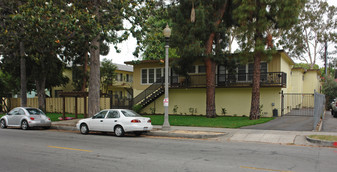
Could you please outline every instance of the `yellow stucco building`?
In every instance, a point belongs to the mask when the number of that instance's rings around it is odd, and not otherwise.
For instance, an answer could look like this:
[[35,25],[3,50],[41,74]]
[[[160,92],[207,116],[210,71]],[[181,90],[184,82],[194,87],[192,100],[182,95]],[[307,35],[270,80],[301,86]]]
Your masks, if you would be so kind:
[[[133,95],[132,87],[133,75],[133,67],[129,65],[114,64],[117,68],[116,67],[115,74],[116,74],[114,79],[113,84],[106,87],[101,84],[101,91],[102,93],[106,93],[114,95],[115,98],[124,99],[132,99]],[[59,97],[59,92],[63,91],[68,92],[74,91],[75,90],[73,84],[73,72],[70,68],[66,68],[63,73],[63,74],[69,78],[69,82],[66,85],[52,88],[52,94],[51,92],[52,97]]]
[[[277,110],[278,116],[289,111],[292,106],[285,101],[282,102],[282,98],[281,93],[314,93],[314,90],[320,91],[320,84],[319,71],[313,70],[304,71],[304,69],[294,68],[295,62],[283,51],[281,50],[273,56],[271,60],[261,62],[261,83],[260,94],[261,116],[273,116],[273,110]],[[249,116],[251,100],[253,63],[243,64],[238,65],[235,74],[229,72],[224,65],[218,64],[216,68],[216,82],[215,95],[216,115],[224,115],[241,116]],[[170,85],[169,94],[169,114],[194,115],[206,115],[206,69],[202,62],[197,62],[193,64],[193,69],[189,71],[188,76],[180,76],[170,69],[169,74]],[[163,87],[161,82],[164,75],[164,62],[157,60],[145,60],[136,63],[132,62],[124,62],[134,66],[133,81],[133,86],[134,104],[138,104],[143,106],[142,113],[163,113],[164,109],[163,105],[164,93]]]

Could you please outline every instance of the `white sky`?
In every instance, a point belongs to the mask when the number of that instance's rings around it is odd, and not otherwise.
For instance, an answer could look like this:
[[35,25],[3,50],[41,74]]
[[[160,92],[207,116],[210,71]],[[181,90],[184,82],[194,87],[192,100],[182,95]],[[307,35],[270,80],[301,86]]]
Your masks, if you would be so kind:
[[[118,45],[118,46],[121,51],[121,53],[116,53],[116,52],[113,46],[110,47],[110,53],[106,56],[101,56],[101,61],[103,58],[112,59],[113,64],[114,63],[121,64],[124,64],[125,61],[140,60],[140,58],[138,58],[134,57],[132,53],[133,53],[137,45],[137,42],[135,38],[131,37],[129,37],[129,39]],[[337,6],[337,1],[335,0],[327,0],[330,5],[332,5]],[[323,67],[324,63],[322,60],[319,59],[318,58],[316,63],[321,67]],[[233,44],[233,50],[237,49],[236,48]],[[301,61],[296,61],[294,58],[295,62],[299,62]],[[331,48],[333,48],[333,46],[328,47]]]

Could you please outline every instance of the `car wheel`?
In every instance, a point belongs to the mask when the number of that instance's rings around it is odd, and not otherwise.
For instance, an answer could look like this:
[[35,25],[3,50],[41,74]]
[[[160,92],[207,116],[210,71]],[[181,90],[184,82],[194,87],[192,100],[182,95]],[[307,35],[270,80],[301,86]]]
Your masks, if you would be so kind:
[[142,134],[144,133],[140,131],[137,131],[133,133],[137,136],[143,135]]
[[116,126],[114,130],[114,132],[117,137],[121,137],[124,136],[124,130],[122,126]]
[[84,134],[85,135],[89,133],[89,130],[87,125],[85,124],[81,124],[80,126],[80,130],[81,134]]
[[334,116],[334,112],[335,111],[331,110],[331,115]]
[[4,119],[2,119],[0,123],[0,126],[2,129],[7,128],[6,123]]
[[24,119],[21,123],[21,127],[24,131],[25,130],[29,129],[29,126],[27,121],[25,120]]

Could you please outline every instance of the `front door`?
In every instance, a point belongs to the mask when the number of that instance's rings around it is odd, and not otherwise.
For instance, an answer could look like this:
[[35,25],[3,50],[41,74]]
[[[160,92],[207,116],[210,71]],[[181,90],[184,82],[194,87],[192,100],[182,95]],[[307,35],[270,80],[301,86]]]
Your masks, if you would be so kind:
[[116,110],[110,110],[107,115],[105,119],[104,118],[103,127],[103,131],[109,132],[113,132],[114,130],[114,126],[115,128],[116,123],[118,123],[120,119],[120,115],[118,111]]
[[8,121],[7,121],[9,126],[13,126],[14,124],[15,119],[16,115],[14,114],[18,113],[18,108],[14,109],[9,112],[7,117]]
[[106,115],[108,111],[104,110],[100,112],[94,116],[93,116],[91,121],[90,122],[89,130],[100,131],[102,131],[103,127],[103,124],[105,116]]

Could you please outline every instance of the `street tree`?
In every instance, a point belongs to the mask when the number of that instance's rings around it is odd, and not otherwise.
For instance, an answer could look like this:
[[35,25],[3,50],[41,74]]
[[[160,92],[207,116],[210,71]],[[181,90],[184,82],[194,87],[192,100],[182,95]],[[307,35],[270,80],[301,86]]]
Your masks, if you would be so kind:
[[276,52],[272,41],[273,37],[282,33],[290,29],[298,20],[298,16],[303,5],[303,0],[284,0],[280,1],[258,0],[253,1],[235,0],[234,2],[239,4],[237,8],[233,11],[233,15],[239,25],[238,29],[239,33],[238,37],[238,42],[242,55],[253,60],[254,65],[253,70],[253,78],[251,102],[250,117],[252,120],[260,118],[260,63],[263,56],[269,57]]
[[[23,38],[25,34],[22,25],[24,24],[20,22],[12,23],[11,15],[15,15],[18,12],[20,12],[19,6],[27,2],[27,0],[15,0],[11,1],[0,1],[0,35],[1,39],[0,43],[2,50],[0,50],[3,54],[7,53],[13,49],[18,50],[14,53],[12,55],[20,56],[20,82],[21,90],[20,88],[21,102],[21,106],[27,106],[27,87],[26,64],[26,59],[24,46],[24,42]],[[7,48],[11,46],[13,48]]]
[[299,22],[291,28],[291,30],[285,34],[283,34],[280,43],[288,51],[290,56],[296,58],[306,63],[310,64],[312,69],[319,59],[319,57],[324,60],[324,55],[325,43],[330,44],[335,44],[337,39],[337,34],[336,30],[337,24],[337,9],[335,6],[329,5],[326,1],[322,0],[308,0],[307,4],[302,9],[299,18]]
[[[90,55],[89,91],[88,101],[91,103],[88,106],[88,115],[92,116],[100,110],[100,58],[101,42],[104,42],[116,44],[121,42],[127,39],[131,32],[136,38],[141,32],[142,27],[138,27],[143,23],[147,15],[152,9],[154,0],[118,0],[114,1],[106,0],[96,0],[88,1],[73,0],[72,5],[78,12],[75,14],[80,21],[79,23],[84,23],[80,20],[84,20],[88,21],[84,30],[79,33],[80,38],[85,38],[85,35],[88,35],[88,51]],[[126,27],[123,22],[129,22],[132,27]],[[80,25],[78,28],[84,26]],[[122,33],[118,32],[122,30]]]
[[233,25],[231,12],[235,7],[231,0],[220,0],[210,1],[196,0],[192,1],[188,0],[177,0],[172,3],[170,17],[173,21],[172,30],[172,42],[175,43],[170,45],[177,49],[177,53],[180,57],[179,62],[183,69],[186,66],[191,66],[191,62],[199,60],[204,62],[206,69],[206,115],[208,118],[212,118],[216,117],[215,100],[215,73],[216,65],[215,61],[222,59],[229,53],[223,50],[228,46],[229,32],[229,28]]
[[75,18],[69,15],[65,15],[65,11],[70,7],[63,1],[58,1],[55,3],[51,1],[49,2],[39,0],[37,1],[27,1],[26,3],[19,6],[19,10],[15,12],[15,14],[11,15],[11,21],[8,25],[13,27],[20,23],[23,34],[21,38],[25,46],[24,53],[31,61],[32,59],[34,65],[30,66],[30,68],[34,77],[36,89],[38,97],[39,106],[43,111],[45,108],[45,96],[46,80],[51,71],[59,71],[58,64],[59,60],[58,54],[62,49],[63,47],[61,43],[65,42],[71,34],[73,29],[70,24],[76,22]]

